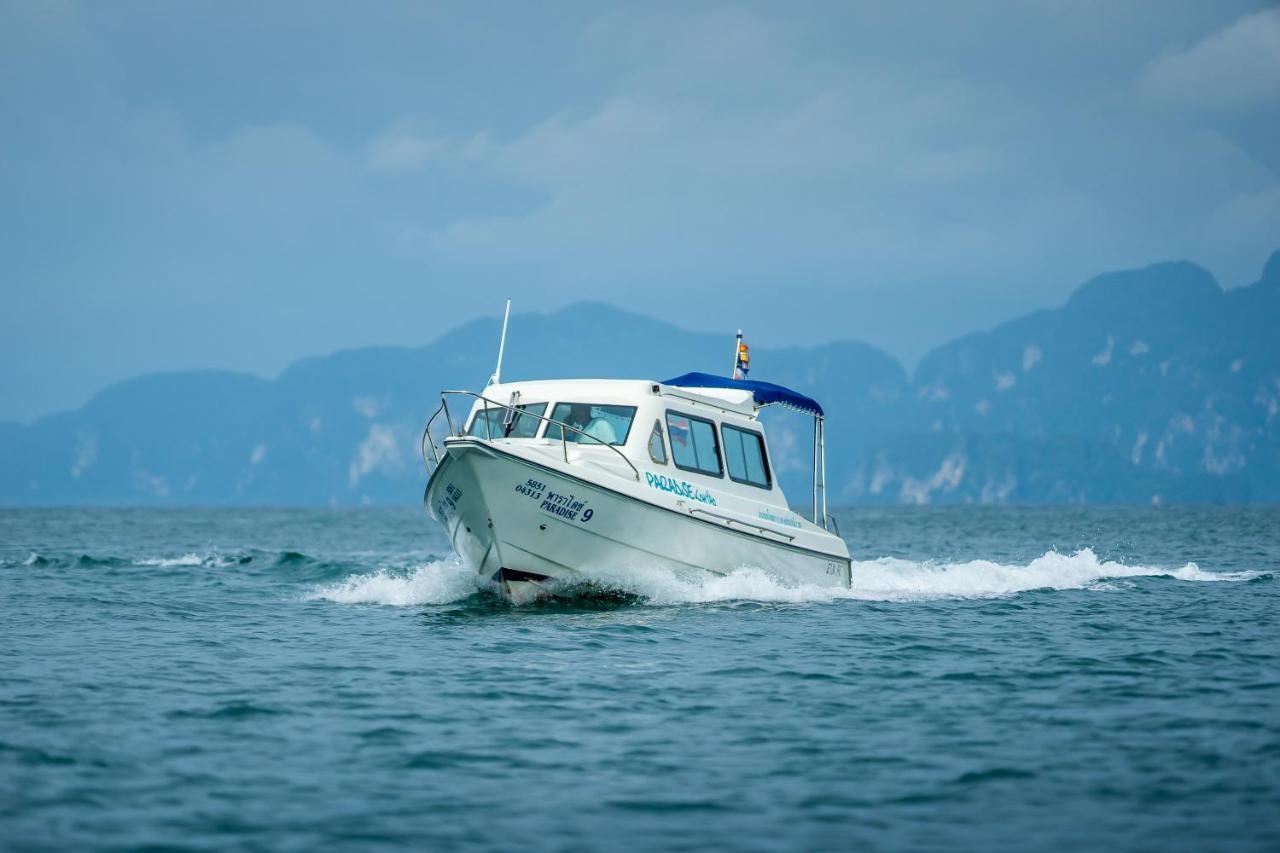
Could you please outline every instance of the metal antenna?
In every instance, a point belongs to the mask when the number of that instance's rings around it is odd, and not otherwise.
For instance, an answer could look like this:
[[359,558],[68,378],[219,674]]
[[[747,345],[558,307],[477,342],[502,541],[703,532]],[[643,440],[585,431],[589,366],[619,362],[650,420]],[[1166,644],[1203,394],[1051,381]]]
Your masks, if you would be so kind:
[[740,328],[737,332],[734,348],[734,358],[730,375],[731,379],[739,379],[738,373],[738,369],[740,349],[743,337],[743,333]]
[[506,301],[498,355],[495,370],[489,381],[489,385],[501,383],[501,373],[509,315],[511,304],[511,300],[509,297]]

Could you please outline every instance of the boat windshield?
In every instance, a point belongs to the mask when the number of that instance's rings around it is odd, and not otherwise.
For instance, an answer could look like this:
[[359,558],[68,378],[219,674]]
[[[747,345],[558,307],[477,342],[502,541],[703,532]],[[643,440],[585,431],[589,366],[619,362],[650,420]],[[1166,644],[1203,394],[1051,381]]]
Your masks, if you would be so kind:
[[598,443],[586,437],[583,433],[606,444],[615,445],[625,445],[637,408],[633,406],[575,403],[556,403],[551,416],[551,420],[562,422],[583,432],[566,431],[555,424],[548,425],[546,437],[559,441],[564,431],[564,441],[588,444]]
[[477,412],[468,431],[469,435],[484,438],[532,438],[536,435],[547,406],[547,403],[531,403],[518,406],[511,422],[507,424],[507,419],[511,417],[510,409],[500,407],[490,407]]

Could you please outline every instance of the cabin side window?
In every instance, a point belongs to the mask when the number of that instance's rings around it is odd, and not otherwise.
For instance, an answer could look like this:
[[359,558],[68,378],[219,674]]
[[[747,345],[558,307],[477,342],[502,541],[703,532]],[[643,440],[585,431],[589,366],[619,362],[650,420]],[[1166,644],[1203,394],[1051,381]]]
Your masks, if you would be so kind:
[[545,413],[547,407],[546,403],[525,404],[516,408],[518,412],[508,432],[508,438],[531,438],[535,437],[542,423],[541,418]]
[[770,474],[765,453],[763,436],[758,433],[723,424],[722,429],[726,463],[729,476],[733,481],[768,489],[771,485]]
[[482,409],[476,413],[468,430],[468,435],[484,438],[533,438],[536,434],[541,422],[539,418],[544,414],[547,407],[547,403],[533,403],[518,406],[510,425],[506,421],[511,412],[507,408],[492,406]]
[[557,424],[549,424],[544,437],[560,441],[563,434],[564,441],[589,445],[607,444],[612,445],[625,445],[637,408],[631,406],[560,402],[555,405],[551,417],[553,421],[562,422],[575,429],[565,430]]
[[672,459],[678,468],[718,477],[723,476],[715,425],[712,421],[669,411],[665,414],[671,446]]
[[649,440],[648,446],[649,454],[653,462],[663,465],[667,465],[667,455],[660,421],[656,420],[655,421]]

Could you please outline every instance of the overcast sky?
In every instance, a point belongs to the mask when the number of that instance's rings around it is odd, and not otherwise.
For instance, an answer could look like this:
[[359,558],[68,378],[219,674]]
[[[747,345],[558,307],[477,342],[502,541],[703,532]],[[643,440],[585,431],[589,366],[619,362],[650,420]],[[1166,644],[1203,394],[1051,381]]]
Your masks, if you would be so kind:
[[1280,237],[1280,11],[1272,4],[1229,0],[1148,2],[644,4],[155,3],[0,0],[0,418],[26,419],[81,403],[108,382],[161,368],[224,367],[272,375],[298,356],[375,343],[419,344],[514,297],[517,310],[549,310],[583,299],[602,300],[699,330],[745,330],[756,345],[862,339],[910,362],[947,338],[1061,301],[1091,274],[1168,259],[1197,260],[1229,288],[1253,281]]

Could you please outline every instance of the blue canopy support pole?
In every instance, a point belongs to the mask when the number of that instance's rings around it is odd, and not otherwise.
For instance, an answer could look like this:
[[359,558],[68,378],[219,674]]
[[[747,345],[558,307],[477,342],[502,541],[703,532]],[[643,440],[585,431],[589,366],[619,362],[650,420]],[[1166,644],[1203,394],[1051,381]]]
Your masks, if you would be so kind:
[[819,506],[818,499],[820,430],[820,418],[815,414],[813,424],[813,469],[812,492],[812,519],[814,523],[818,524],[818,510]]

